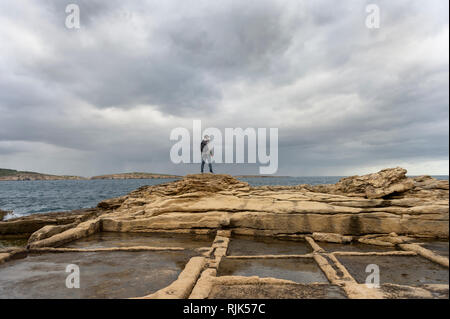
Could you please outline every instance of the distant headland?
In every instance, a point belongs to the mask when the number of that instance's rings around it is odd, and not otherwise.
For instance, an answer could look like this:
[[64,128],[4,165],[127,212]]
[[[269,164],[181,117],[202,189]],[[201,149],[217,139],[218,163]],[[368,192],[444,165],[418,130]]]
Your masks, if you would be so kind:
[[41,174],[41,173],[25,171],[19,171],[11,169],[4,169],[0,168],[0,181],[16,181],[39,180],[79,180],[88,179],[80,176],[59,175]]
[[102,175],[90,177],[86,177],[66,175],[55,175],[39,173],[35,172],[23,171],[19,171],[11,169],[4,169],[0,168],[0,181],[23,181],[46,180],[85,180],[108,179],[157,179],[174,178],[178,178],[181,176],[167,174],[145,173],[138,172],[115,174]]
[[[161,179],[180,178],[183,176],[169,174],[151,173],[141,172],[119,173],[110,174],[87,177],[67,175],[55,175],[35,172],[27,171],[20,171],[12,169],[6,169],[0,168],[0,181],[23,181],[46,180],[84,180],[117,179],[121,180],[128,179]],[[235,178],[285,178],[290,176],[257,175],[236,175]]]

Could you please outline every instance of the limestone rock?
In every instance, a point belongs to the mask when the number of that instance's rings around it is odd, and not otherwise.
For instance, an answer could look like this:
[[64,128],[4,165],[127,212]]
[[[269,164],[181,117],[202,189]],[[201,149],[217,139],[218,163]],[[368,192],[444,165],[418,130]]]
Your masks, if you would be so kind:
[[168,183],[151,186],[145,186],[140,188],[134,192],[130,193],[130,197],[139,196],[149,196],[153,195],[164,196],[183,196],[181,195],[197,197],[207,196],[213,193],[230,191],[229,192],[249,191],[249,187],[248,183],[240,181],[229,175],[221,174],[194,174],[192,175],[186,175],[183,179]]
[[[363,236],[362,240],[379,241],[387,245],[393,245],[408,241],[408,237],[418,236],[448,238],[449,222],[448,181],[438,181],[430,177],[406,178],[404,169],[397,168],[383,170],[377,173],[343,179],[335,185],[312,186],[308,185],[251,187],[246,183],[228,175],[210,174],[187,175],[182,179],[163,184],[142,187],[124,196],[103,201],[96,208],[89,211],[53,214],[39,214],[0,222],[0,235],[22,234],[27,236],[45,226],[73,225],[65,227],[47,227],[34,234],[29,243],[39,245],[56,245],[90,233],[95,229],[120,232],[150,232],[159,231],[208,233],[225,230],[238,234],[259,235],[266,236],[310,234],[315,239],[341,243],[351,240],[351,236]],[[97,220],[89,228],[82,221]],[[378,233],[376,237],[364,237]]]
[[179,276],[178,279],[168,286],[152,294],[142,297],[142,299],[184,299],[188,298],[202,271],[205,265],[205,257],[192,257],[186,265],[184,269]]
[[76,221],[81,221],[86,220],[98,215],[100,211],[93,209],[84,209],[80,210],[76,210],[69,212],[58,212],[43,214],[37,214],[16,218],[5,221],[0,221],[0,236],[16,235],[25,236],[25,237],[29,236],[36,231],[47,225],[63,225],[70,224]]
[[112,210],[117,208],[121,206],[124,201],[125,201],[126,197],[123,196],[123,197],[114,198],[101,201],[102,202],[98,203],[97,207],[103,209],[110,209]]
[[395,168],[384,169],[377,173],[360,176],[354,176],[343,178],[334,186],[335,191],[340,193],[347,194],[351,193],[364,195],[368,198],[381,198],[394,193],[401,193],[412,189],[415,185],[413,180],[406,177],[407,170],[405,169],[399,167]]
[[30,243],[41,240],[62,232],[71,228],[75,227],[78,223],[74,222],[69,224],[63,225],[47,225],[41,228],[32,234],[28,240],[28,243]]
[[318,233],[316,232],[312,234],[313,239],[317,241],[327,242],[336,243],[348,243],[352,241],[352,236],[343,236],[339,234],[333,233]]
[[424,189],[436,189],[449,190],[449,185],[448,181],[442,180],[437,180],[427,175],[423,175],[423,176],[414,177],[413,179],[415,187],[421,188]]

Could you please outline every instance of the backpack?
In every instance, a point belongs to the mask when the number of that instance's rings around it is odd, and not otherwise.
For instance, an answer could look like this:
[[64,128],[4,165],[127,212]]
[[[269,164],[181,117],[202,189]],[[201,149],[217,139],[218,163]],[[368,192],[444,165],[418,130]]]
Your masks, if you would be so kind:
[[200,147],[202,153],[204,148],[208,143],[208,141],[204,140],[202,140]]

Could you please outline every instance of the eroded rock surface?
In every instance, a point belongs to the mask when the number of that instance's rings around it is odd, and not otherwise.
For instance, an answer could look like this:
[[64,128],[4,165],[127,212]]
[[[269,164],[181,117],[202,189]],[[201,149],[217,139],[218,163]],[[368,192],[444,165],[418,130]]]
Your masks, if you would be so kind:
[[448,181],[438,181],[430,177],[410,178],[405,177],[406,169],[394,168],[363,176],[345,178],[334,185],[308,186],[304,185],[292,186],[273,186],[253,187],[228,175],[189,175],[178,181],[152,186],[145,186],[119,199],[111,207],[111,201],[98,204],[114,208],[113,212],[102,217],[102,228],[106,231],[142,232],[155,230],[186,231],[194,229],[214,230],[218,228],[231,229],[236,233],[258,235],[332,233],[347,235],[388,234],[423,236],[448,238]]
[[[335,185],[321,185],[273,186],[251,187],[246,183],[227,175],[213,174],[187,175],[182,179],[169,183],[142,187],[125,196],[102,201],[96,209],[67,213],[34,215],[0,222],[0,235],[19,233],[29,235],[38,230],[29,241],[37,246],[41,243],[56,245],[59,239],[65,242],[71,238],[79,238],[95,229],[102,231],[137,232],[166,231],[208,233],[221,229],[232,229],[234,234],[255,235],[296,235],[313,234],[316,238],[333,235],[336,242],[346,242],[353,238],[340,236],[376,236],[394,234],[398,237],[387,236],[392,240],[386,243],[392,245],[402,243],[404,236],[418,236],[448,238],[448,202],[449,198],[448,181],[439,181],[428,176],[406,178],[406,170],[399,168],[383,170],[374,174],[344,178]],[[377,241],[377,238],[364,238],[368,241]]]
[[349,194],[356,194],[364,196],[368,198],[381,198],[394,193],[401,193],[410,190],[414,187],[414,181],[406,177],[407,170],[405,169],[399,167],[392,169],[384,169],[377,173],[360,176],[354,176],[343,178],[336,184],[334,186],[334,193]]
[[[403,169],[395,168],[368,175],[345,178],[334,185],[311,185],[253,187],[228,175],[190,175],[170,183],[142,187],[124,196],[103,201],[96,208],[63,213],[39,214],[0,222],[0,238],[15,236],[29,238],[26,248],[0,246],[0,262],[7,297],[18,296],[10,287],[18,287],[13,276],[32,256],[40,256],[42,267],[61,258],[65,262],[75,256],[99,256],[94,263],[83,257],[81,262],[93,264],[89,283],[95,290],[87,291],[85,296],[98,297],[98,287],[106,290],[102,297],[189,298],[448,298],[448,241],[438,241],[429,238],[448,238],[448,181],[439,181],[428,176],[407,178]],[[159,262],[161,258],[158,254],[187,254],[191,259],[176,263],[176,270],[168,277],[164,269],[158,270],[149,277],[144,273],[138,274],[135,291],[127,284],[126,290],[110,292],[110,286],[124,280],[121,274],[134,273],[135,261],[116,273],[116,268],[106,274],[101,263],[109,256],[111,261],[119,256],[118,263],[138,255]],[[146,240],[143,235],[152,232],[202,234],[214,234],[214,239],[192,250],[173,240],[164,244]],[[381,287],[373,289],[365,285],[367,263],[381,265]],[[118,232],[134,234],[140,241],[126,244]],[[41,290],[49,292],[50,297],[55,295],[53,290],[42,287],[54,283],[44,278]],[[98,244],[99,238],[120,238],[119,242]],[[256,235],[273,236],[278,239],[246,237],[239,235]],[[97,278],[113,278],[101,281],[107,286],[97,285]],[[38,297],[42,292],[30,286]],[[31,283],[26,279],[21,281],[26,285]],[[159,284],[161,278],[169,279]],[[27,295],[30,289],[22,289]]]
[[29,237],[32,233],[37,232],[33,237],[35,239],[39,239],[48,237],[59,232],[69,228],[57,227],[55,226],[67,225],[71,224],[71,227],[75,227],[81,222],[92,218],[99,215],[103,211],[98,209],[84,209],[80,210],[76,210],[69,212],[58,212],[43,214],[36,214],[12,219],[5,221],[0,221],[0,237]]

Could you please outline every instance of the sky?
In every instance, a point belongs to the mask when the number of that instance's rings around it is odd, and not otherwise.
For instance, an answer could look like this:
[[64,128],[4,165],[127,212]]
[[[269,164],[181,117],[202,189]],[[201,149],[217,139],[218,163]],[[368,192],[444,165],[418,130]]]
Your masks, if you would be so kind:
[[[338,176],[371,173],[383,168],[401,166],[411,174],[449,175],[449,4],[447,0],[344,1],[260,0],[256,1],[224,0],[143,1],[97,0],[2,0],[0,4],[0,167],[49,173],[87,176],[134,171],[180,174],[199,172],[199,163],[172,164],[169,154],[175,142],[168,139],[172,130],[181,126],[192,131],[193,120],[201,120],[202,128],[278,128],[278,175],[305,176],[331,175]],[[215,172],[233,174],[258,174],[259,164],[215,164]],[[66,5],[77,4],[80,10],[80,28],[66,28]],[[380,10],[380,28],[367,28],[367,4],[376,4]]]

